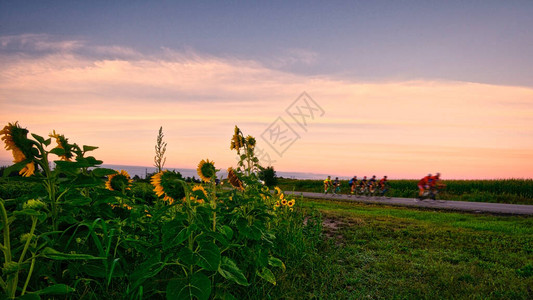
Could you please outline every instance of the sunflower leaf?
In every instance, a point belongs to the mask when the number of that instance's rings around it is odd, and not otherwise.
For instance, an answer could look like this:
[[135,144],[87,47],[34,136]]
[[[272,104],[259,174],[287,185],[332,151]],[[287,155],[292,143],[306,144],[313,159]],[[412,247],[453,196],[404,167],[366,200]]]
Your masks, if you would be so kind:
[[83,145],[83,152],[87,152],[92,151],[96,149],[97,149],[99,148],[95,146],[91,146]]
[[268,264],[273,267],[279,267],[283,269],[285,272],[286,268],[283,262],[279,259],[272,256],[271,255],[268,259]]
[[275,276],[271,270],[265,267],[264,267],[260,270],[262,271],[257,270],[256,273],[258,276],[269,282],[274,285],[276,285],[276,280]]
[[45,144],[45,142],[44,138],[39,135],[33,133],[31,134],[39,143],[44,144]]
[[65,150],[61,148],[57,147],[50,150],[50,153],[54,154],[58,156],[62,156],[65,155]]
[[208,299],[211,293],[211,283],[208,277],[202,273],[194,273],[189,279],[185,278],[181,279],[174,279],[169,282],[167,286],[166,291],[167,299],[195,299],[204,300]]
[[225,278],[233,281],[240,285],[246,286],[250,285],[249,284],[245,276],[242,271],[238,268],[237,264],[231,259],[227,257],[222,257],[221,264],[218,270],[219,274],[223,276]]

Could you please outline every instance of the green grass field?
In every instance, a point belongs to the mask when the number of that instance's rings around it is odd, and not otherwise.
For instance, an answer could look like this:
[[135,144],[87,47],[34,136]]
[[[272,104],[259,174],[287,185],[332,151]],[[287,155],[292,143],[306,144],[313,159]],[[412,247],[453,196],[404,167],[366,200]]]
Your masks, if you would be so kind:
[[317,249],[308,250],[295,269],[289,270],[280,281],[279,291],[281,298],[320,299],[533,299],[533,217],[508,217],[427,211],[351,203],[305,199],[300,201],[305,209],[315,209],[322,213],[324,240]]
[[[439,196],[440,199],[462,201],[522,204],[533,204],[533,179],[504,179],[502,180],[444,180],[446,187]],[[295,191],[318,192],[323,192],[323,180],[317,180],[278,179],[278,185],[284,190]],[[390,189],[386,194],[391,197],[402,197],[413,198],[418,195],[417,180],[389,180]],[[349,189],[348,180],[341,181],[341,193],[349,193]]]

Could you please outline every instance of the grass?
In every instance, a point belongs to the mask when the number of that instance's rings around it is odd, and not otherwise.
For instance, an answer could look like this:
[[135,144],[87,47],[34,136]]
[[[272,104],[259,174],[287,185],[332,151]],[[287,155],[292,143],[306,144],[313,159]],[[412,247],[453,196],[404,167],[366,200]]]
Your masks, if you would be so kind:
[[307,251],[297,269],[287,270],[290,287],[281,282],[280,286],[282,298],[355,299],[365,298],[372,299],[533,299],[533,217],[508,217],[427,211],[351,203],[304,199],[300,201],[305,209],[315,209],[323,214],[325,241],[314,249]]
[[[533,179],[503,179],[501,180],[444,180],[446,187],[439,196],[442,199],[448,200],[482,202],[520,204],[528,204],[533,205]],[[323,180],[303,180],[287,179],[279,178],[278,183],[279,187],[285,190],[305,191],[306,192],[323,192]],[[418,195],[417,180],[389,180],[390,188],[386,195],[393,197],[399,197],[414,198]],[[341,193],[348,193],[349,189],[348,181],[345,180],[341,182]]]

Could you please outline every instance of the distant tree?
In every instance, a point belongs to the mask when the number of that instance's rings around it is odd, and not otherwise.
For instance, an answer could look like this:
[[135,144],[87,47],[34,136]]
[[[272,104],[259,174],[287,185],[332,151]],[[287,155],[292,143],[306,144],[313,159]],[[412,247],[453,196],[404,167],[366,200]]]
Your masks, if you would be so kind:
[[263,180],[268,187],[273,187],[277,185],[277,181],[276,172],[273,166],[268,166],[270,167],[263,168],[259,171],[258,175],[259,179]]
[[164,156],[166,149],[167,143],[163,141],[163,137],[164,137],[162,129],[162,125],[159,130],[155,147],[155,150],[156,154],[154,158],[155,167],[157,168],[157,172],[161,172],[166,161],[166,159]]

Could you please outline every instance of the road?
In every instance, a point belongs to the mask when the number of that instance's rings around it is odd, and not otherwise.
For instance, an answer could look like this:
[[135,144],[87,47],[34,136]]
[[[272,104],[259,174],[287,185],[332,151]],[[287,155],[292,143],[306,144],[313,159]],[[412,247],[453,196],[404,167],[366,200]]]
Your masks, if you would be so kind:
[[347,201],[378,204],[384,204],[396,206],[418,207],[458,211],[481,213],[507,214],[514,215],[533,215],[533,205],[504,204],[500,203],[468,202],[463,201],[435,200],[420,200],[412,198],[395,198],[373,197],[358,197],[346,195],[336,195],[319,193],[290,191],[285,191],[286,194],[290,194],[301,195],[306,198],[323,199]]

